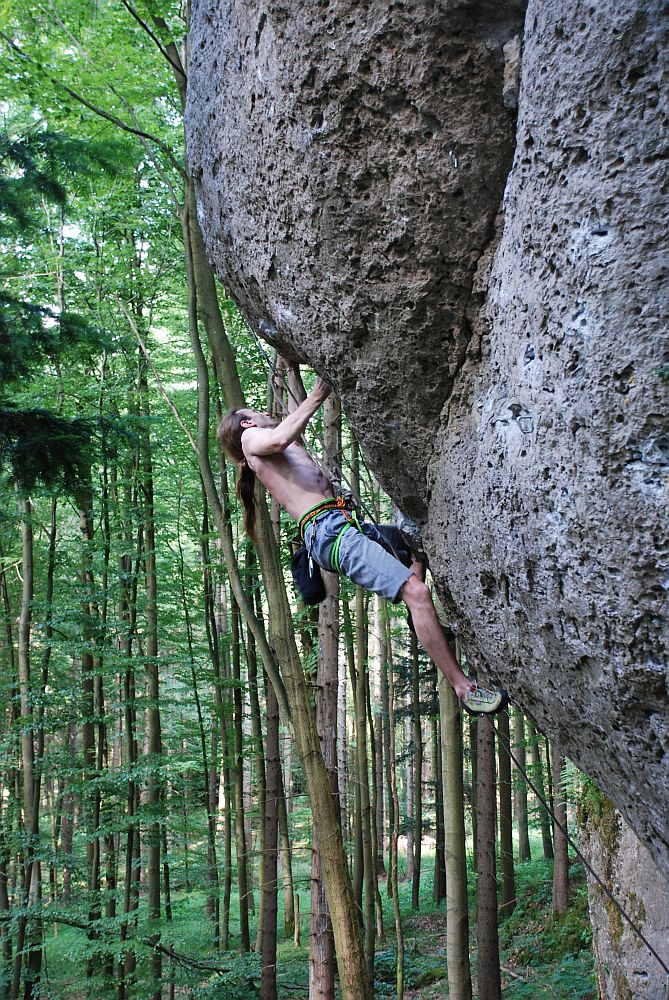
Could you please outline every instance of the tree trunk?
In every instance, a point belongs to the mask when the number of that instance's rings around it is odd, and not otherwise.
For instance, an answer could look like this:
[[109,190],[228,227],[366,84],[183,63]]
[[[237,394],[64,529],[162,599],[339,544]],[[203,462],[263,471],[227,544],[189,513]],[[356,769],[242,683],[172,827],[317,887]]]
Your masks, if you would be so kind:
[[[207,746],[207,731],[201,705],[195,662],[195,653],[193,641],[193,632],[186,589],[184,571],[184,554],[181,539],[180,509],[181,497],[179,497],[179,507],[177,513],[177,542],[179,583],[189,657],[192,692],[196,709],[202,768],[201,772],[207,820],[207,882],[209,891],[205,906],[208,917],[213,927],[214,946],[218,948],[220,944],[220,927],[219,882],[216,845],[215,795],[212,795],[211,782],[211,771]],[[205,586],[205,621],[208,620],[208,604]]]
[[355,722],[355,734],[353,738],[345,742],[353,748],[353,755],[350,759],[350,773],[355,776],[354,787],[353,818],[353,865],[352,886],[358,917],[361,923],[363,918],[363,893],[364,859],[362,836],[362,822],[360,784],[358,772],[357,727],[357,712],[356,708],[357,690],[357,674],[355,660],[355,649],[353,625],[349,604],[344,601],[343,606],[344,638],[345,653],[348,666],[350,682],[353,695]]
[[516,899],[514,862],[513,850],[511,760],[507,749],[510,745],[509,712],[505,710],[497,716],[497,724],[500,736],[497,742],[500,808],[499,812],[500,860],[502,872],[502,887],[500,905],[500,912],[508,915],[514,910]]
[[267,731],[266,748],[265,821],[264,841],[261,914],[262,912],[261,957],[261,1000],[276,1000],[277,994],[276,959],[277,945],[277,890],[278,858],[278,801],[280,793],[279,708],[276,695],[269,681],[265,678]]
[[[370,984],[374,981],[375,926],[376,877],[374,862],[375,846],[372,842],[371,811],[367,727],[367,623],[365,593],[361,587],[357,586],[355,599],[356,673],[355,700],[357,771],[360,802],[364,895],[364,950]],[[356,495],[360,493],[357,446],[353,437],[352,460],[352,483]]]
[[414,721],[408,704],[406,705],[409,712],[405,720],[405,727],[407,748],[406,763],[406,814],[405,818],[406,840],[406,878],[413,883],[414,847],[414,798],[415,784],[414,780],[415,764]]
[[81,727],[84,773],[86,781],[83,812],[85,818],[88,885],[88,935],[94,957],[89,957],[87,963],[87,978],[94,976],[98,967],[99,959],[94,943],[98,935],[94,928],[101,915],[100,894],[100,840],[98,832],[100,823],[100,799],[99,786],[96,780],[99,770],[99,755],[96,751],[95,719],[96,715],[94,646],[97,614],[95,605],[92,554],[94,536],[91,488],[85,488],[80,499],[80,528],[82,539],[82,578],[84,597],[82,608],[83,627],[81,665],[83,721]]
[[569,870],[568,843],[564,832],[567,828],[567,820],[566,799],[563,779],[564,759],[561,753],[558,741],[554,739],[551,746],[553,762],[554,788],[554,804],[555,822],[553,827],[554,857],[553,892],[552,908],[554,913],[559,914],[565,913],[569,904]]
[[243,765],[244,756],[243,743],[242,695],[241,686],[241,658],[239,613],[236,603],[233,598],[232,603],[232,675],[235,682],[233,697],[234,707],[235,811],[235,840],[237,863],[237,876],[240,914],[240,948],[242,955],[250,951],[249,907],[248,900],[247,855],[246,832],[244,810]]
[[404,1000],[404,941],[399,898],[398,870],[399,800],[397,783],[396,760],[394,700],[394,679],[389,617],[387,611],[387,604],[385,599],[381,606],[381,618],[383,625],[383,631],[387,638],[387,674],[389,735],[388,750],[388,763],[390,780],[389,789],[392,806],[390,811],[391,821],[389,891],[392,897],[397,951],[396,974],[396,1000]]
[[478,1000],[501,1000],[501,983],[497,913],[497,903],[495,825],[496,801],[494,731],[489,719],[484,719],[478,720],[478,784],[477,791],[478,883],[477,891],[478,923],[477,931],[478,945]]
[[[38,907],[41,901],[41,871],[38,857],[39,841],[39,778],[35,771],[35,740],[30,655],[30,641],[34,584],[32,505],[28,499],[20,498],[22,554],[21,560],[22,593],[18,632],[18,668],[20,707],[20,730],[23,820],[25,842],[23,872],[23,906]],[[37,918],[29,923],[24,914],[19,916],[12,990],[13,1000],[18,1000],[22,966],[24,971],[24,999],[29,1000],[39,997],[42,961],[41,922]]]
[[369,717],[373,719],[374,739],[373,743],[374,779],[372,803],[375,831],[376,870],[378,875],[385,874],[384,851],[384,746],[384,727],[382,686],[381,677],[386,668],[386,653],[385,638],[381,632],[380,603],[382,599],[377,594],[372,598],[373,616],[373,625],[370,638],[370,667],[373,707]]
[[[325,765],[334,802],[338,796],[337,759],[337,713],[339,645],[339,577],[327,573],[324,578],[326,597],[319,607],[318,632],[318,659],[316,685],[316,721]],[[335,1000],[335,956],[333,931],[326,896],[321,857],[318,841],[314,836],[312,846],[310,947],[309,952],[309,1000]],[[334,465],[340,446],[341,409],[337,400],[331,396],[325,403],[323,414],[324,424],[324,460],[327,466]]]
[[447,916],[447,962],[450,1000],[472,1000],[472,985],[469,958],[469,932],[462,762],[462,718],[456,694],[446,678],[439,674],[438,689],[442,738],[442,771],[444,780],[443,799],[443,814],[445,841]]
[[[147,914],[149,922],[149,939],[153,948],[151,963],[153,1000],[161,1000],[162,956],[157,946],[160,942],[161,892],[162,797],[163,792],[159,769],[162,762],[162,743],[159,696],[158,631],[158,614],[153,469],[150,434],[147,429],[141,434],[142,473],[141,490],[143,498],[142,513],[144,532],[144,565],[146,604],[146,646],[145,673],[147,704],[146,717],[149,757],[152,765],[147,783],[147,805],[155,819],[148,825],[146,874],[147,888]],[[150,416],[145,362],[141,358],[139,386],[140,413],[146,420]]]
[[416,635],[412,630],[411,635],[412,689],[412,702],[414,749],[414,761],[413,766],[414,788],[413,794],[414,812],[413,859],[412,888],[412,909],[419,909],[419,901],[422,849],[422,782],[423,760],[423,746],[420,697],[419,649]]
[[287,803],[283,777],[280,773],[280,782],[278,808],[279,814],[279,854],[282,877],[284,921],[284,939],[288,940],[293,937],[295,928],[294,890],[293,883],[291,842],[289,833]]
[[469,719],[469,741],[471,761],[471,812],[473,851],[472,863],[474,871],[478,873],[478,810],[477,806],[478,788],[478,718],[473,714]]
[[[543,774],[543,768],[539,744],[539,735],[532,722],[528,720],[528,735],[532,762],[531,777],[543,800],[546,801],[546,795]],[[549,814],[543,804],[537,803],[541,826],[543,855],[546,860],[553,859],[554,855],[551,833],[551,822]]]
[[[434,875],[433,882],[433,902],[439,906],[446,895],[446,872],[444,814],[442,749],[441,732],[442,728],[435,716],[432,720],[433,774],[435,793],[436,834]],[[437,672],[433,671],[434,683],[437,679]],[[463,802],[463,823],[464,821],[464,800]]]
[[[386,749],[385,762],[385,779],[387,794],[388,829],[389,833],[395,828],[394,803],[391,787],[390,729],[389,678],[389,673],[392,654],[391,637],[388,632],[387,617],[387,609],[383,598],[378,597],[380,630],[384,638],[385,655],[381,663],[381,692],[383,719],[383,744]],[[392,884],[389,876],[387,884],[387,895],[392,898]]]
[[[518,830],[519,844],[519,863],[523,864],[531,860],[531,851],[529,837],[528,804],[527,786],[525,778],[521,771],[517,769],[515,789],[515,811]],[[525,721],[522,712],[514,711],[514,751],[519,766],[523,771],[527,771],[525,736]]]
[[[239,576],[230,529],[215,486],[208,457],[208,374],[199,339],[196,310],[200,306],[218,374],[222,380],[228,405],[244,405],[243,395],[220,314],[213,277],[205,256],[201,233],[195,218],[192,184],[188,184],[186,222],[191,234],[186,240],[189,287],[189,327],[198,373],[198,427],[197,452],[210,506],[214,514],[234,595],[246,619],[252,626],[261,655],[286,717],[291,717],[302,762],[316,830],[320,840],[328,899],[335,938],[344,1000],[367,1000],[371,989],[366,972],[359,940],[352,892],[337,815],[320,749],[314,715],[309,702],[309,692],[297,651],[288,600],[283,582],[281,566],[269,516],[264,501],[258,507],[258,545],[262,574],[269,606],[269,637],[265,635],[244,594]],[[276,663],[281,663],[285,688]]]
[[[258,669],[256,647],[254,638],[249,628],[246,638],[246,651],[249,700],[254,749],[255,769],[255,789],[258,806],[258,853],[261,860],[258,873],[259,907],[255,951],[260,953],[262,937],[264,932],[263,909],[265,896],[263,888],[265,847],[264,840],[266,828],[265,816],[266,796],[265,750],[262,730],[258,683]],[[247,550],[247,587],[250,593],[256,593],[256,614],[261,618],[260,596],[257,577],[254,571],[255,565],[255,555],[250,547]],[[246,814],[247,819],[249,814],[247,809]]]

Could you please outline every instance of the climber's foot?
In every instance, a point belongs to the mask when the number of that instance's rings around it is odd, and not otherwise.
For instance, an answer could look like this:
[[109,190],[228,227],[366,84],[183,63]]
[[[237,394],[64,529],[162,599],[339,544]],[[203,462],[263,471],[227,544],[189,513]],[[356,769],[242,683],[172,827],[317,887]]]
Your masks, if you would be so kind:
[[508,706],[508,695],[506,691],[502,690],[490,690],[474,684],[470,688],[469,693],[464,697],[460,698],[462,706],[469,714],[494,714],[499,712]]

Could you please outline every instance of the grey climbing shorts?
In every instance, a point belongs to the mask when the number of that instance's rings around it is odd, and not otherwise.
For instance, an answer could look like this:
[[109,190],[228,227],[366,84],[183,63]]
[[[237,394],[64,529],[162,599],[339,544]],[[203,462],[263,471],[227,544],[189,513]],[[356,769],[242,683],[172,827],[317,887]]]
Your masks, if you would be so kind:
[[400,600],[400,591],[413,572],[373,539],[377,531],[373,524],[362,524],[362,532],[348,521],[341,511],[330,510],[317,517],[306,526],[304,540],[310,555],[321,568],[330,571],[335,571],[337,566],[332,563],[333,551],[339,537],[338,549],[335,556],[339,571],[357,584],[396,603]]

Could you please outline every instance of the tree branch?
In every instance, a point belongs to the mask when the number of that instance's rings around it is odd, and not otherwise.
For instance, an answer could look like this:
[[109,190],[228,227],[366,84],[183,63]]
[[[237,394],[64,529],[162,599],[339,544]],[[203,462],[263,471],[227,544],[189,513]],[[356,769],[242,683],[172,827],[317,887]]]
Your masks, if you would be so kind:
[[176,72],[186,81],[187,76],[181,64],[175,62],[160,41],[127,0],[122,0],[123,5],[137,22],[153,41],[163,56]]
[[166,391],[154,365],[151,357],[135,322],[133,318],[121,300],[117,299],[119,306],[124,314],[132,331],[135,336],[153,375],[160,393],[170,408],[178,424],[184,432],[194,452],[198,453],[197,445],[190,430],[184,422],[180,415],[176,406],[172,401]]
[[[56,78],[46,74],[46,78],[55,86],[63,90],[73,99],[84,106],[93,113],[128,133],[150,141],[158,147],[163,152],[174,169],[185,179],[187,175],[186,171],[176,158],[168,146],[158,137],[137,128],[132,127],[121,119],[94,105],[81,95]],[[22,59],[34,65],[39,69],[43,70],[40,64],[33,57],[26,53],[12,40],[4,32],[0,31],[0,38]]]

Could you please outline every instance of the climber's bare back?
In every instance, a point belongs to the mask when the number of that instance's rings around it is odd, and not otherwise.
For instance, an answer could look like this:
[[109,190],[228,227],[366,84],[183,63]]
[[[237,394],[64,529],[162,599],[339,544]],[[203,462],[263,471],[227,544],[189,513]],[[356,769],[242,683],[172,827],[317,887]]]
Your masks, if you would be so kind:
[[254,453],[253,446],[254,427],[245,430],[242,437],[242,448],[249,466],[276,500],[295,520],[299,520],[306,511],[318,503],[334,496],[331,485],[323,473],[299,443],[293,442],[281,452],[261,455]]

